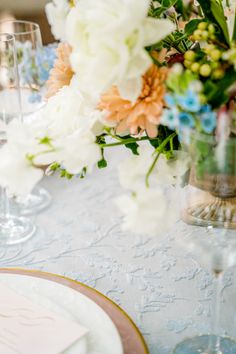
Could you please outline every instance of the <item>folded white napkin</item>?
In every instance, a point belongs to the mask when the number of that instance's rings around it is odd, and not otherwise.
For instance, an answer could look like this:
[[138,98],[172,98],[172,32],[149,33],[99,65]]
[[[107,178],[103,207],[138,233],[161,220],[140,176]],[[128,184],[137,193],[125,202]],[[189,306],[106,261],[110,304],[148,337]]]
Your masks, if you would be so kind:
[[18,294],[0,282],[0,354],[11,354],[60,354],[70,347],[74,345],[77,341],[86,335],[88,331],[78,323],[65,319],[42,307],[33,303],[25,297]]

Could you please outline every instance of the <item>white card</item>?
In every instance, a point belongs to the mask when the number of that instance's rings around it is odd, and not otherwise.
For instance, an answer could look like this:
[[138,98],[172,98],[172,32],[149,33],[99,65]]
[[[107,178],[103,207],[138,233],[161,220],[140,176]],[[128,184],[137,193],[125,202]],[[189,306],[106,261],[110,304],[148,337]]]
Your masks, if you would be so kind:
[[18,294],[0,282],[0,354],[60,354],[85,335],[88,331],[78,323],[65,319],[42,307],[33,303],[25,297]]

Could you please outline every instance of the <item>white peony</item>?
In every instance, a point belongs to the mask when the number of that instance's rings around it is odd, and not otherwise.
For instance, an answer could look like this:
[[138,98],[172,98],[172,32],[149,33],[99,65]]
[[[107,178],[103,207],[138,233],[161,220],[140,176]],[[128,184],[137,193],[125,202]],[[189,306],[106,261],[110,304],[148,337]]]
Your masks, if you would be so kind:
[[47,4],[46,3],[45,9],[48,21],[51,26],[51,29],[54,36],[57,40],[65,41],[66,39],[66,19],[69,13],[70,9],[70,5],[68,0],[53,0],[53,1]]
[[85,92],[89,92],[96,93],[98,97],[102,92],[108,89],[114,84],[118,85],[121,93],[125,98],[135,101],[139,95],[142,87],[142,76],[153,63],[145,47],[160,41],[170,33],[174,29],[174,25],[169,20],[159,20],[147,17],[150,1],[146,0],[139,1],[135,0],[80,0],[76,6],[70,12],[67,19],[67,34],[68,40],[73,49],[71,57],[71,60],[74,71],[78,74],[80,85]]

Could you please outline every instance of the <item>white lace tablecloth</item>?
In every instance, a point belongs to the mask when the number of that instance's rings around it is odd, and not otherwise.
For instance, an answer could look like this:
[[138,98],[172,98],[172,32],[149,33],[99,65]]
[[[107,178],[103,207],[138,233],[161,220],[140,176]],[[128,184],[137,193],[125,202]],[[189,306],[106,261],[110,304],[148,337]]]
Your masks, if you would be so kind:
[[[112,158],[108,169],[98,170],[83,180],[76,178],[70,181],[54,177],[47,178],[42,183],[52,194],[53,202],[50,208],[42,213],[36,218],[40,229],[37,235],[25,244],[0,250],[0,267],[21,267],[57,273],[80,281],[99,290],[117,303],[132,317],[144,336],[150,350],[150,354],[169,354],[174,345],[185,337],[208,332],[210,328],[210,313],[212,294],[212,280],[207,271],[201,268],[197,262],[198,256],[194,259],[187,252],[179,238],[191,235],[192,227],[187,226],[180,221],[170,233],[157,236],[139,236],[126,232],[121,232],[121,216],[113,202],[114,198],[121,193],[116,171],[117,162],[123,155],[118,151],[113,151]],[[233,335],[236,328],[236,320],[234,308],[235,290],[233,286],[234,274],[231,270],[224,279],[222,332]]]

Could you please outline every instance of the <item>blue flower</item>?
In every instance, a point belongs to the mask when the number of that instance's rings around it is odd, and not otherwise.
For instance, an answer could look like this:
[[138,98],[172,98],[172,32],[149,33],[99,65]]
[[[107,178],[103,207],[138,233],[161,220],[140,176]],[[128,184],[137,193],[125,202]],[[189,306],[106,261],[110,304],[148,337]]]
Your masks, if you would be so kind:
[[200,118],[201,120],[202,130],[203,128],[204,132],[209,133],[209,134],[213,132],[213,131],[216,127],[216,121],[217,123],[216,114],[215,112],[208,112],[203,114],[202,114]]
[[193,116],[190,114],[186,112],[183,112],[179,113],[179,124],[181,128],[193,128],[195,126],[195,122]]
[[176,101],[175,97],[171,96],[173,95],[167,94],[166,94],[164,98],[165,98],[165,100],[166,104],[170,107],[175,107],[176,105]]
[[184,110],[192,112],[197,112],[200,110],[201,106],[199,99],[197,95],[197,94],[190,90],[186,92],[186,95],[182,96],[177,96],[177,99],[178,103],[181,107]]
[[53,68],[55,59],[56,59],[56,55],[55,46],[50,46],[44,47],[36,52],[36,54],[35,61],[38,72],[38,79],[40,84],[43,85],[48,79],[50,70]]
[[211,108],[210,105],[206,104],[204,105],[202,105],[199,112],[202,113],[206,113],[211,112]]
[[178,111],[174,109],[170,110],[169,109],[165,109],[163,113],[162,119],[161,122],[164,125],[168,126],[169,128],[173,130],[177,128],[178,126]]

